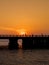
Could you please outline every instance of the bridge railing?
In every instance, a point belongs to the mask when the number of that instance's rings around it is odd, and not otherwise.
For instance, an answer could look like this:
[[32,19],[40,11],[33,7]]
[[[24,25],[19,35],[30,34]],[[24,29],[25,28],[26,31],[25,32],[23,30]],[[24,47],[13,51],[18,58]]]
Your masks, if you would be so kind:
[[49,35],[0,35],[0,37],[49,37]]

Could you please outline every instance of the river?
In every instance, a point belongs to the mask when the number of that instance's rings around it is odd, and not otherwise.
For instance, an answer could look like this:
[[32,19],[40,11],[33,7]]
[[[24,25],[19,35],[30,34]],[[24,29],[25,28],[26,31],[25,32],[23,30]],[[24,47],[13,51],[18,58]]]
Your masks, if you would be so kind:
[[[46,49],[42,50],[38,50],[40,49],[36,50],[38,49],[34,50],[35,49],[31,50],[21,50],[23,49],[14,50],[2,49],[4,50],[0,50],[0,65],[49,65],[49,50],[44,50]],[[10,41],[6,40],[0,40],[0,46],[2,45],[5,46],[3,45],[8,45],[8,42]]]

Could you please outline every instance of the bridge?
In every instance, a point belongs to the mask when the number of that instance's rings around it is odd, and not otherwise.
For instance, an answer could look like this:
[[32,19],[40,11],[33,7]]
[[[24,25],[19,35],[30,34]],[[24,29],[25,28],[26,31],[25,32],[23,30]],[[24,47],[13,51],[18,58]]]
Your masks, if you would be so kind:
[[[18,49],[19,48],[18,39],[20,43],[21,42],[22,46],[22,49],[49,49],[49,35],[27,35],[29,36],[25,35],[27,36],[21,35],[23,36],[19,35],[21,36],[15,35],[0,35],[0,39],[9,39],[9,41],[8,48],[12,50],[13,49]],[[21,40],[21,41],[20,41],[20,40]]]

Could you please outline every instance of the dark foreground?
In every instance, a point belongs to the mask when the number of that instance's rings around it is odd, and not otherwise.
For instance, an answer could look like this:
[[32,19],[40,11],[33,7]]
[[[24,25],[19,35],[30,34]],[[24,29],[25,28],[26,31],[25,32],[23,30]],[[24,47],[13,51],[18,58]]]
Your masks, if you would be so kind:
[[49,50],[31,50],[33,51],[29,50],[24,50],[18,49],[20,50],[0,50],[0,65],[49,65]]

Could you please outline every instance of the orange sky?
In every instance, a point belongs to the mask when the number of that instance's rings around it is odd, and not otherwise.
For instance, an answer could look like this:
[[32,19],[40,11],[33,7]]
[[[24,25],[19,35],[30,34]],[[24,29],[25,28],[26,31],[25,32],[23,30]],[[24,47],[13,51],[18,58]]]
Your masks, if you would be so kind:
[[37,34],[41,34],[41,33],[45,34],[49,34],[49,0],[0,0],[0,34],[17,34],[17,30],[19,30],[24,29],[29,35],[30,33]]

